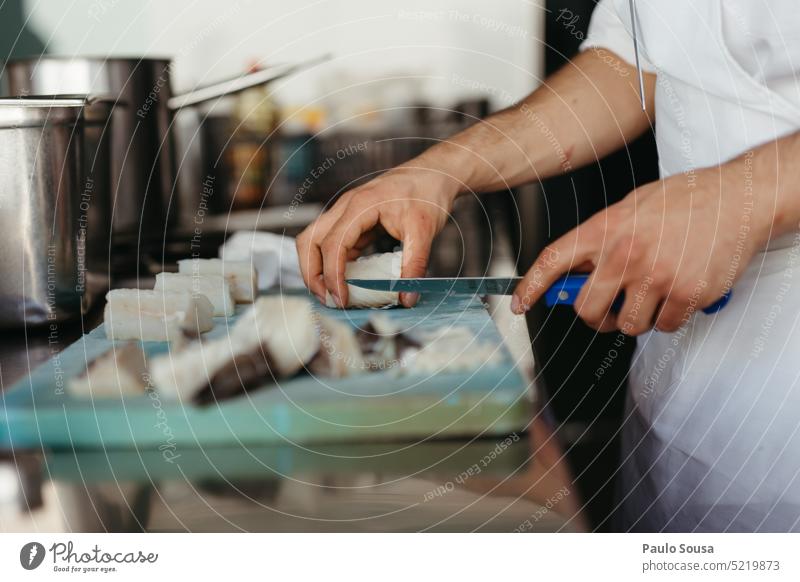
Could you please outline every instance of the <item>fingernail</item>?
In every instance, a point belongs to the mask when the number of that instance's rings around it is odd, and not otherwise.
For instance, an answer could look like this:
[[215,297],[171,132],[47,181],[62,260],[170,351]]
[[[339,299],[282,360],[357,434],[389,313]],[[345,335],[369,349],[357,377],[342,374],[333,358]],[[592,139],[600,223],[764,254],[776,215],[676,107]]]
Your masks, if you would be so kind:
[[341,300],[337,294],[336,293],[332,293],[333,298],[335,303],[338,308],[343,308],[343,304]]
[[511,311],[518,314],[519,313],[519,309],[520,301],[517,295],[512,295],[511,304]]
[[407,307],[414,307],[419,299],[419,293],[404,293],[401,299],[402,304]]

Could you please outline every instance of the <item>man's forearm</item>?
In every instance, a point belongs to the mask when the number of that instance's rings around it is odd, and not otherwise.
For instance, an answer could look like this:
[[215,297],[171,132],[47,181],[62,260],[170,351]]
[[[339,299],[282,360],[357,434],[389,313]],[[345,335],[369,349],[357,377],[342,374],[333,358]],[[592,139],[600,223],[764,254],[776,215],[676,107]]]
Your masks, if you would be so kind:
[[[430,149],[408,165],[430,169],[448,177],[451,187],[461,192],[497,190],[564,173],[601,158],[641,135],[650,125],[648,116],[640,107],[635,69],[608,51],[590,50],[583,53],[545,81],[542,86],[521,102],[494,115]],[[652,113],[655,75],[646,75],[647,110]]]

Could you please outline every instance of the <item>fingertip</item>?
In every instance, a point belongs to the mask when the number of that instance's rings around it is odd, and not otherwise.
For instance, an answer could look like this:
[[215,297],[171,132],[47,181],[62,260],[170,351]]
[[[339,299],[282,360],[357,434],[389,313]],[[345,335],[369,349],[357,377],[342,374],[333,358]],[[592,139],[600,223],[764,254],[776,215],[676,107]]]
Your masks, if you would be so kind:
[[349,298],[349,291],[347,283],[340,283],[336,297],[339,302],[338,304],[340,308],[345,308],[348,302]]
[[418,302],[420,297],[418,293],[401,293],[399,298],[402,305],[407,308],[411,308],[415,306]]
[[539,298],[537,291],[530,283],[523,280],[517,287],[512,295],[512,311],[517,314],[523,314],[530,310],[532,306]]
[[311,292],[319,299],[321,303],[326,304],[326,289],[323,281],[321,276],[319,276],[315,278],[310,278],[308,282],[308,287]]

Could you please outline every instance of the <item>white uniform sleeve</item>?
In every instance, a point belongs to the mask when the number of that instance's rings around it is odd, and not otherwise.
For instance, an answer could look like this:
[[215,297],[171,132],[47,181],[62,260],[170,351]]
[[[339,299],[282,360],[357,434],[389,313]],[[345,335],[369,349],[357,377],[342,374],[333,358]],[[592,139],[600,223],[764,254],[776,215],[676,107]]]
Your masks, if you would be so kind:
[[[635,66],[635,56],[633,40],[630,30],[630,13],[628,9],[628,2],[622,2],[619,11],[613,0],[600,0],[593,13],[586,38],[580,46],[580,51],[602,48],[607,49],[615,53],[630,65]],[[652,73],[656,72],[655,67],[648,61],[643,53],[641,35],[639,41],[639,50],[640,63],[643,70]],[[641,34],[641,28],[637,26],[637,33]]]

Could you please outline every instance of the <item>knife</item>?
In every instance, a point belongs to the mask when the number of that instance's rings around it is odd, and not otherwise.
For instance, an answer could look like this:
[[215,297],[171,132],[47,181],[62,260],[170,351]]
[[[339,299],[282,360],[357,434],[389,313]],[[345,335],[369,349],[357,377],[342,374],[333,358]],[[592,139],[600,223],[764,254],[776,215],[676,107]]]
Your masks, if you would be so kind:
[[[463,277],[459,278],[412,278],[390,279],[348,279],[346,283],[362,288],[379,291],[414,293],[445,293],[459,295],[511,295],[523,277]],[[545,293],[544,297],[546,306],[551,307],[558,305],[573,305],[581,289],[588,278],[588,274],[568,274],[558,279]],[[731,291],[727,291],[718,301],[701,310],[707,314],[713,314],[721,310],[730,301]],[[616,311],[620,309],[624,299],[624,294],[619,295],[612,306],[612,310]]]

